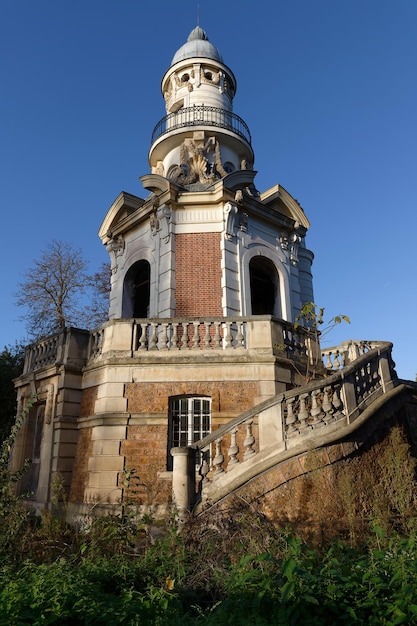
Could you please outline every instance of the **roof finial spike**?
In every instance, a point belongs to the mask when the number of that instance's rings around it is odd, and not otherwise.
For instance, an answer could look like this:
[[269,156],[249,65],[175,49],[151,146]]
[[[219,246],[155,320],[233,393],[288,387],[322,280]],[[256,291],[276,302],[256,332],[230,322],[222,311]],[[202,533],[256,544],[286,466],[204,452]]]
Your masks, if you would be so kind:
[[200,26],[200,6],[201,5],[197,4],[197,26]]

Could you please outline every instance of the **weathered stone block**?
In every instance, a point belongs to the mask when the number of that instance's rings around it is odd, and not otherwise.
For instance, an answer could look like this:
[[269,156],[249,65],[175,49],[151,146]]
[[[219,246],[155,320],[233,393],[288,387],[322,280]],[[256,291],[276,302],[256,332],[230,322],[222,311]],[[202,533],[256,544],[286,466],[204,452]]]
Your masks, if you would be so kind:
[[112,440],[121,441],[126,438],[126,426],[110,426],[95,426],[92,431],[92,440]]
[[93,447],[92,451],[94,456],[103,455],[118,455],[120,451],[120,446],[121,444],[119,440],[106,440],[96,439],[93,443]]
[[89,478],[88,485],[90,488],[95,487],[101,487],[99,488],[108,487],[106,488],[112,487],[116,488],[118,485],[118,471],[91,471],[89,474]]
[[99,456],[95,456],[90,458],[88,464],[88,468],[90,472],[94,472],[123,471],[124,463],[124,456],[119,456],[101,455]]
[[104,397],[105,398],[98,399],[95,404],[95,414],[108,413],[119,413],[127,411],[127,400],[121,396],[120,398]]

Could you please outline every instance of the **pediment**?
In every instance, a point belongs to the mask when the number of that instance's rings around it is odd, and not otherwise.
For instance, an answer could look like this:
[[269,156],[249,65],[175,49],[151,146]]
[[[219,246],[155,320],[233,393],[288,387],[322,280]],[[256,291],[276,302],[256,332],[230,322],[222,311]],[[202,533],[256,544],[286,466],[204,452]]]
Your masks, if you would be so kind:
[[260,194],[260,198],[263,204],[289,217],[307,229],[310,227],[310,223],[304,211],[298,201],[291,196],[281,185],[276,185]]
[[118,224],[142,206],[145,202],[145,200],[126,192],[121,192],[117,197],[109,209],[103,221],[98,233],[103,243],[106,244],[112,237],[112,232]]

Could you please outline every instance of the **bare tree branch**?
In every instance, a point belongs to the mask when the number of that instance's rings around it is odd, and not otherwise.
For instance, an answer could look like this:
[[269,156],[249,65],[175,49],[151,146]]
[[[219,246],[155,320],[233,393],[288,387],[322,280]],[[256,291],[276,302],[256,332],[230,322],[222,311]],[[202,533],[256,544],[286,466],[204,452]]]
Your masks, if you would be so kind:
[[40,258],[34,261],[32,267],[25,272],[16,295],[16,304],[26,310],[21,319],[25,320],[29,337],[35,339],[54,333],[66,326],[75,326],[89,329],[104,322],[108,315],[108,296],[110,289],[110,274],[108,264],[104,264],[93,276],[87,272],[88,265],[80,250],[75,248],[68,242],[53,240],[41,253]]

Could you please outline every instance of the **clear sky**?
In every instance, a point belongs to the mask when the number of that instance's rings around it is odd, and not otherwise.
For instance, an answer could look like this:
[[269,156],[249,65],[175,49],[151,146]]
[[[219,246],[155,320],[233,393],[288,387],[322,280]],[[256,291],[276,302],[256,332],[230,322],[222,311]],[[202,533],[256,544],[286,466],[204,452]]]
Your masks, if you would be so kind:
[[192,0],[148,2],[143,0],[0,0],[0,166],[2,234],[1,243],[2,291],[0,313],[0,349],[26,336],[13,296],[25,270],[53,238],[68,241],[82,250],[93,272],[108,256],[96,235],[107,210],[121,190],[143,197],[147,195],[137,178],[149,172],[147,157],[152,128],[166,114],[159,84],[173,56],[197,23],[197,4],[200,8],[200,23],[237,78],[238,86],[233,109],[250,127],[255,153],[256,185],[260,192],[280,183],[301,203],[311,223],[306,245],[315,253],[314,276],[315,301],[331,316],[342,313],[351,317],[351,326],[343,325],[326,338],[329,346],[350,338],[393,341],[398,375],[414,380],[417,370],[417,240],[416,171],[417,152],[417,0],[227,0]]

